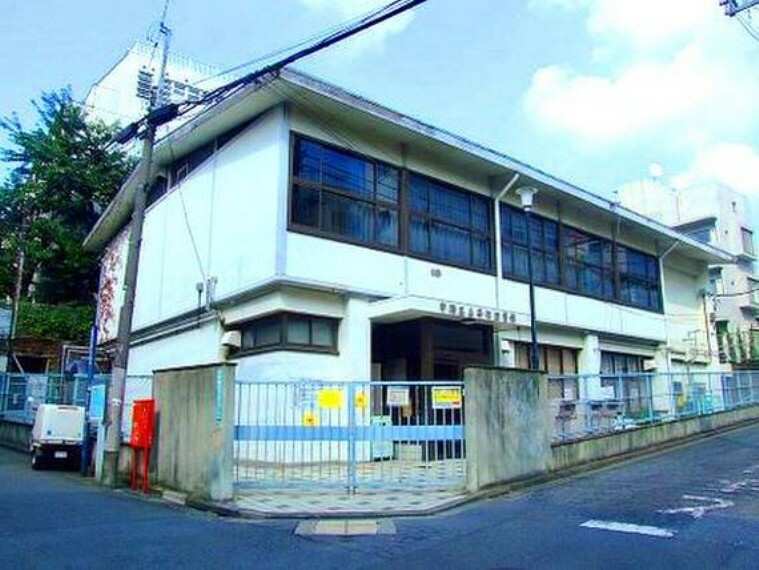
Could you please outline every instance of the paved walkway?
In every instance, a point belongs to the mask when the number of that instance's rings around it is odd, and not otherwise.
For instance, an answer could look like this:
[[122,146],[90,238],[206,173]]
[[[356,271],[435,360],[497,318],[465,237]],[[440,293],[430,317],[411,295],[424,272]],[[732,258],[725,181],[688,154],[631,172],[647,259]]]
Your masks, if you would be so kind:
[[358,464],[355,475],[359,490],[354,494],[349,494],[344,487],[348,477],[347,464],[329,463],[305,465],[299,464],[282,466],[239,464],[235,473],[240,484],[235,502],[236,507],[252,514],[275,516],[385,515],[396,515],[430,513],[456,505],[466,500],[467,495],[464,491],[465,477],[465,459],[450,459],[439,461],[402,461],[368,462]]
[[373,516],[384,515],[398,516],[431,513],[465,502],[469,496],[462,490],[364,490],[351,495],[341,489],[325,489],[315,490],[287,489],[282,490],[261,489],[257,490],[246,490],[238,494],[234,505],[242,511],[252,515],[281,516],[309,516],[313,517],[357,515]]

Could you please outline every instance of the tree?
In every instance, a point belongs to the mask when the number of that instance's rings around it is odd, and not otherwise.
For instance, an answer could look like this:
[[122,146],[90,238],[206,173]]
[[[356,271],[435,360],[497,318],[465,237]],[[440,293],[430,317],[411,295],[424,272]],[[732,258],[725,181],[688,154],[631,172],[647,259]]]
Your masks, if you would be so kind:
[[99,121],[90,120],[82,108],[72,98],[70,90],[43,93],[39,101],[32,101],[37,113],[37,124],[31,129],[24,128],[16,113],[0,121],[0,127],[7,135],[10,145],[0,150],[0,159],[13,166],[0,192],[0,297],[12,295],[14,271],[12,262],[21,246],[25,247],[27,259],[23,283],[25,294],[43,303],[55,304],[68,303],[90,304],[98,284],[97,256],[82,251],[82,242],[133,166],[133,161],[110,144],[115,129]]

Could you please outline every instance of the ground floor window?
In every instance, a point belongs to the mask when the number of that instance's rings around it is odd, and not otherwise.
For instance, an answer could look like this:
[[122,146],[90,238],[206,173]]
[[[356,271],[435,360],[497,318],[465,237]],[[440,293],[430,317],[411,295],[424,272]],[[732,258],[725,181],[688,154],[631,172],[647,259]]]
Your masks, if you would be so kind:
[[601,384],[615,399],[622,401],[626,410],[633,413],[646,410],[649,405],[650,398],[648,377],[644,375],[644,356],[602,351],[601,356],[601,371],[602,375]]
[[338,319],[318,316],[283,312],[246,322],[239,326],[241,334],[241,346],[238,353],[258,352],[279,349],[299,350],[336,353],[338,349]]
[[[565,377],[578,374],[578,356],[579,352],[577,349],[548,345],[538,345],[539,369],[546,371],[549,375],[549,398],[554,399],[578,399],[578,378]],[[518,342],[514,344],[514,367],[528,369],[530,362],[530,344]]]

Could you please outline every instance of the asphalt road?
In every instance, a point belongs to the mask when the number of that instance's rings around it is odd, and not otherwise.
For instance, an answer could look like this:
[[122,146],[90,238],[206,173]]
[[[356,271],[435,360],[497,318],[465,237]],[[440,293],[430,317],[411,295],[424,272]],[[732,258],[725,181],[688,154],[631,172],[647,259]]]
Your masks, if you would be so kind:
[[[294,536],[296,521],[235,521],[102,489],[81,480],[76,475],[59,472],[32,472],[22,454],[0,448],[0,498],[3,510],[0,520],[0,568],[94,567],[123,568],[179,567],[194,568],[238,567],[271,568],[527,568],[759,568],[759,426],[754,426],[616,467],[558,482],[520,495],[483,501],[433,518],[395,520],[397,534],[355,537]],[[626,532],[580,526],[591,520],[604,527],[623,522]],[[639,532],[671,534],[667,537],[643,535]]]

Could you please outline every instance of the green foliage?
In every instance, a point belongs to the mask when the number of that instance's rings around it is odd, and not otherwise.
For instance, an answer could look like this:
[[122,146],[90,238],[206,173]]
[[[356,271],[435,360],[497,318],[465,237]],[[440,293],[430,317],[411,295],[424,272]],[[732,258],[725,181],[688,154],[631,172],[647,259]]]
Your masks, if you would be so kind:
[[87,305],[47,305],[24,302],[20,305],[18,325],[18,334],[22,337],[31,337],[85,344],[88,340],[90,328],[94,319],[94,308]]
[[14,167],[0,191],[0,298],[12,294],[15,273],[13,263],[23,242],[27,257],[24,279],[24,292],[35,276],[34,298],[45,303],[91,303],[98,284],[97,257],[82,250],[83,241],[133,165],[123,152],[113,149],[109,143],[115,130],[100,122],[89,120],[80,106],[73,101],[69,90],[42,94],[40,102],[33,102],[38,114],[37,126],[25,129],[16,115],[0,120],[0,128],[6,132],[10,146],[0,150],[0,159]]

